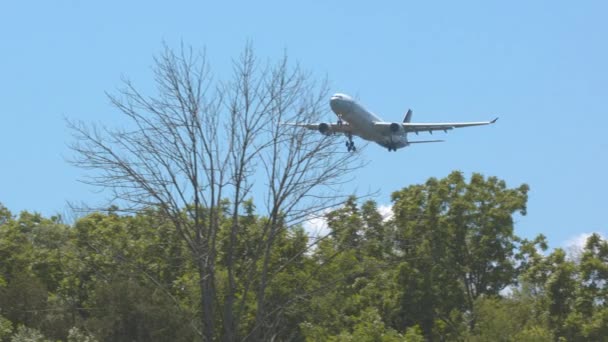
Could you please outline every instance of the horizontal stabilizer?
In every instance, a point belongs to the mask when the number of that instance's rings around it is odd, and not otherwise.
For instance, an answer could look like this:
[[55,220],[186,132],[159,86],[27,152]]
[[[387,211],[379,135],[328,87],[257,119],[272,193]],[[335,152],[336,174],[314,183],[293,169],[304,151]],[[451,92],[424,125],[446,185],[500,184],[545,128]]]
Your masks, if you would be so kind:
[[422,141],[408,141],[409,144],[422,143],[431,143],[440,142],[444,142],[444,140],[426,140]]

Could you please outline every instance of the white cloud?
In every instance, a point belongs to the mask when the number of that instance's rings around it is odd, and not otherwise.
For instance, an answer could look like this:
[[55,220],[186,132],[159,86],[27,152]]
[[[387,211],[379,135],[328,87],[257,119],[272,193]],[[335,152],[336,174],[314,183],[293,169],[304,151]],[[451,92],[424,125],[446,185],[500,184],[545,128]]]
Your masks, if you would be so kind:
[[605,240],[606,239],[605,235],[599,232],[590,232],[592,233],[583,232],[566,240],[562,245],[566,251],[569,258],[575,260],[579,258],[586,244],[588,238],[594,233],[600,235],[601,238]]
[[381,215],[384,221],[390,220],[394,215],[393,211],[392,210],[392,206],[390,205],[379,205],[377,209],[378,211]]
[[606,237],[603,233],[599,232],[594,232],[588,233],[585,232],[565,240],[567,241],[562,245],[567,248],[572,247],[583,249],[589,237],[594,234],[598,234],[605,241]]
[[309,236],[316,238],[325,236],[329,233],[329,229],[325,217],[325,212],[319,216],[315,216],[310,218],[303,223],[303,227]]
[[582,233],[576,236],[572,237],[565,241],[566,242],[562,245],[566,248],[575,248],[580,249],[584,248],[585,245],[587,240],[592,234],[593,233]]
[[[310,237],[314,237],[317,238],[322,237],[330,233],[330,231],[324,216],[332,210],[328,209],[321,214],[317,216],[313,216],[311,217],[303,223],[303,227]],[[376,208],[382,217],[383,221],[390,220],[393,216],[392,205],[380,205]]]

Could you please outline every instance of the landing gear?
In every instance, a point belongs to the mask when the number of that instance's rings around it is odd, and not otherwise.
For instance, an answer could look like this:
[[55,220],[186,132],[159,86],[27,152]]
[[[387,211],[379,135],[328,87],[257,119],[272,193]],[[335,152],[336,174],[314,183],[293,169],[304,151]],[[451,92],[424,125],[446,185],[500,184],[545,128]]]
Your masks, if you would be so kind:
[[343,121],[341,116],[338,116],[337,125],[337,126],[341,126],[343,125]]
[[394,151],[396,152],[398,150],[394,147],[388,147],[388,150],[389,152]]
[[352,134],[351,136],[349,133],[348,138],[350,140],[346,141],[346,145],[348,152],[355,152],[356,150],[356,146],[355,148],[354,141],[352,139]]
[[346,145],[348,152],[355,152],[356,150],[356,148],[353,141],[348,141],[347,140]]

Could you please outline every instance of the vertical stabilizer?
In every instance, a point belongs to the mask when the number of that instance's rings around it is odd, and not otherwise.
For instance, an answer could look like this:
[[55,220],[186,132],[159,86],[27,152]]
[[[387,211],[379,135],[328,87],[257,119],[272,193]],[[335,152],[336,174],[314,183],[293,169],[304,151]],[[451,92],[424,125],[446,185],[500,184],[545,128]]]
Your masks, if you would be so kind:
[[410,123],[412,118],[412,110],[410,109],[409,108],[403,120],[403,123]]

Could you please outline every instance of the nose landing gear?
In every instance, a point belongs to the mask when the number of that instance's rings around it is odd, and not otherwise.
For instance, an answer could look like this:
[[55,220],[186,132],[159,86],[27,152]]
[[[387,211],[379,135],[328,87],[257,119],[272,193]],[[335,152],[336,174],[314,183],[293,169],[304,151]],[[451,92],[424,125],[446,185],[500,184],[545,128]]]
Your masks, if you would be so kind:
[[348,141],[346,141],[346,145],[348,152],[354,152],[356,151],[356,147],[355,147],[353,139],[352,141],[352,136],[350,133],[348,136]]

